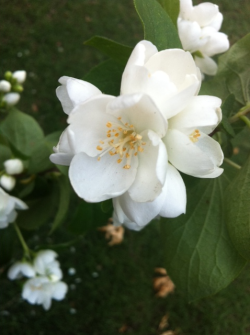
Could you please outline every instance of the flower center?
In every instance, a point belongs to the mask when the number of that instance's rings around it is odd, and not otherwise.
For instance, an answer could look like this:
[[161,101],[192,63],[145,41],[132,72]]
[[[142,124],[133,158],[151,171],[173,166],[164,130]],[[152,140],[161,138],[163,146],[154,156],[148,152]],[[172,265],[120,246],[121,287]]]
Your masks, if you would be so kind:
[[198,131],[197,129],[193,131],[189,136],[190,140],[194,143],[196,143],[199,139],[199,138],[201,135],[199,131],[199,129]]
[[107,122],[106,126],[108,129],[106,133],[107,138],[99,141],[100,145],[96,147],[97,150],[102,152],[98,157],[98,162],[104,154],[108,153],[112,156],[117,154],[120,157],[117,159],[117,163],[121,163],[125,158],[126,160],[125,165],[122,167],[125,169],[130,169],[132,156],[137,156],[138,152],[142,152],[145,150],[141,147],[147,143],[142,142],[142,136],[136,133],[135,129],[133,125],[128,123],[124,123],[120,117],[117,118],[118,122],[117,123]]

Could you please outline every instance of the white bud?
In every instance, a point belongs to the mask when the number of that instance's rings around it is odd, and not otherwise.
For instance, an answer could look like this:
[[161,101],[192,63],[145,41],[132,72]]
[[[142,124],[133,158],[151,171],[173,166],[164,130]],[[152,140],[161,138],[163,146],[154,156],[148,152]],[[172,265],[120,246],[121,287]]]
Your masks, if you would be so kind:
[[10,91],[11,87],[11,85],[8,81],[4,80],[1,80],[0,83],[0,90],[1,92],[5,92],[5,93]]
[[11,175],[18,174],[22,173],[24,169],[23,162],[19,159],[9,159],[4,162],[4,167],[7,174]]
[[18,93],[8,93],[3,97],[3,101],[9,106],[12,106],[16,104],[19,100],[20,98],[20,94]]
[[18,70],[20,71],[15,71],[13,74],[13,78],[15,78],[19,84],[21,84],[25,81],[26,77],[26,71],[22,70]]
[[14,188],[16,183],[16,179],[14,177],[7,175],[2,175],[0,179],[0,185],[8,191],[10,191]]

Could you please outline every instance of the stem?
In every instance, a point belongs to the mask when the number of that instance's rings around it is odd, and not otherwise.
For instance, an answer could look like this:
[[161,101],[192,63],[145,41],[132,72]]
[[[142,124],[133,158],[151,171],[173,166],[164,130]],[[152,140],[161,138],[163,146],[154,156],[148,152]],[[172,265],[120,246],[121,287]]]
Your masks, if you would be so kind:
[[227,158],[224,158],[224,161],[230,165],[237,169],[241,169],[241,166],[231,160]]
[[16,223],[15,221],[14,223],[14,227],[15,229],[21,244],[24,250],[24,252],[26,255],[30,255],[30,251],[28,246],[27,245],[19,228],[17,224]]
[[250,129],[250,121],[248,117],[244,115],[239,117]]
[[234,123],[234,122],[238,121],[238,120],[241,116],[245,116],[246,114],[250,112],[250,103],[248,102],[244,107],[240,109],[240,111],[230,118],[229,121],[230,123]]

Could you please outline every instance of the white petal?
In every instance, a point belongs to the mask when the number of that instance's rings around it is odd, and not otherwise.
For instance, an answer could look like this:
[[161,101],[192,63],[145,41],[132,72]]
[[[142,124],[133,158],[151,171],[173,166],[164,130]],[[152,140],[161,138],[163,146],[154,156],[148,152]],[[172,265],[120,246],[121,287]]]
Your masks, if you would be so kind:
[[28,209],[28,206],[21,200],[15,197],[12,197],[13,200],[15,204],[15,208],[18,209],[24,210]]
[[218,12],[216,16],[215,15],[213,19],[210,23],[209,26],[212,27],[218,31],[220,30],[223,20],[223,16],[222,13]]
[[89,202],[96,202],[103,201],[121,194],[127,191],[127,190],[134,181],[137,170],[138,162],[138,158],[134,156],[130,169],[124,169],[123,166],[124,166],[123,162],[119,164],[117,162],[117,155],[111,156],[108,153],[101,157],[99,162],[96,157],[92,158],[83,153],[78,153],[72,160],[69,171],[69,175],[71,183],[75,191],[80,197]]
[[65,296],[68,290],[68,287],[66,283],[59,281],[61,282],[54,283],[52,298],[57,299],[55,300],[60,300],[64,299]]
[[136,65],[143,66],[148,59],[158,52],[157,48],[150,42],[145,40],[143,40],[138,43],[133,50],[130,57],[128,61],[124,72],[126,72],[127,68],[132,65]]
[[54,153],[56,154],[51,154],[49,158],[50,158],[51,162],[53,162],[55,164],[67,166],[69,166],[74,155],[72,154],[73,155],[62,153]]
[[[113,205],[115,209],[113,213],[113,222],[114,226],[119,226],[123,225],[129,229],[136,231],[140,231],[143,227],[143,226],[141,227],[137,224],[135,222],[131,222],[124,213],[119,204],[118,198],[114,198],[113,201]],[[119,214],[119,218],[118,216]]]
[[197,145],[197,143],[193,143],[188,136],[177,130],[169,129],[168,133],[164,139],[165,143],[166,143],[169,160],[177,169],[187,174],[194,176],[199,176],[208,174],[214,171],[214,164],[211,158],[207,153],[202,151]]
[[163,190],[164,195],[165,199],[162,207],[159,214],[161,216],[170,218],[174,218],[186,212],[186,190],[185,185],[181,176],[179,172],[170,164],[169,164],[167,172],[165,184]]
[[209,136],[201,132],[200,135],[199,139],[195,144],[202,152],[206,153],[212,161],[213,162],[215,166],[219,166],[222,164],[224,157],[223,152],[219,143]]
[[217,15],[219,11],[218,6],[208,2],[204,3],[202,3],[196,6],[194,6],[192,13],[192,20],[198,22],[201,27],[203,27],[209,25]]
[[229,42],[227,35],[223,33],[219,32],[213,32],[214,28],[206,28],[202,31],[204,36],[209,36],[207,43],[203,45],[200,49],[201,53],[210,57],[211,56],[222,53],[228,50],[230,45]]
[[164,184],[165,180],[168,161],[166,148],[164,144],[161,140],[158,135],[151,131],[146,131],[141,134],[147,145],[143,146],[144,151],[138,153],[139,163],[135,180],[131,187],[129,188],[128,192],[132,200],[142,203],[143,202],[152,201],[162,192],[162,188]]
[[195,61],[196,65],[200,68],[201,72],[206,74],[209,75],[215,75],[217,71],[218,66],[217,65],[215,61],[211,58],[205,55],[203,55],[203,58],[197,57],[195,55]]
[[211,133],[221,120],[221,111],[220,107],[222,102],[221,99],[213,96],[195,96],[185,109],[169,120],[169,129],[178,129],[189,128],[189,135],[193,130],[198,128],[199,130],[203,131],[203,127],[207,133]]
[[75,153],[85,152],[88,155],[92,157],[96,156],[101,153],[97,150],[97,146],[100,145],[100,141],[107,138],[107,128],[106,126],[107,122],[117,122],[117,118],[112,117],[111,115],[106,113],[106,108],[108,103],[114,99],[114,97],[102,95],[76,107],[72,112],[69,117],[68,122],[70,123],[69,130],[71,145]]
[[170,79],[170,81],[174,83],[178,90],[182,89],[183,83],[186,79],[186,75],[194,75],[198,77],[198,72],[192,56],[189,52],[186,52],[180,49],[170,49],[164,50],[159,52],[151,57],[145,65],[149,71],[151,73],[155,72],[159,70],[167,73]]
[[165,136],[167,125],[162,114],[158,109],[155,104],[149,96],[144,94],[133,94],[120,96],[111,102],[108,106],[108,113],[113,115],[113,116],[125,118],[130,124],[134,125],[136,133],[140,133],[144,131],[144,130],[151,129],[161,137]]
[[98,88],[91,84],[85,81],[69,77],[64,76],[59,79],[59,82],[63,84],[63,86],[58,87],[56,91],[57,97],[61,101],[65,114],[69,114],[75,106],[82,103],[95,96],[101,94],[101,92]]
[[179,19],[178,22],[178,30],[180,39],[184,50],[189,51],[192,53],[198,50],[206,41],[205,39],[200,39],[201,35],[201,29],[198,23]]
[[191,14],[193,9],[192,0],[180,0],[180,17],[184,19],[189,19],[190,15]]

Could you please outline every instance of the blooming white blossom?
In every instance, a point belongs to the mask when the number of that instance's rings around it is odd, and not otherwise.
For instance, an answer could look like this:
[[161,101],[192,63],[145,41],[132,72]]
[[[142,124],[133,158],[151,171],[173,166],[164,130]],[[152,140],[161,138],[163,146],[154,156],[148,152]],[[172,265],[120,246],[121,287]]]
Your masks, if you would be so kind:
[[20,95],[19,93],[11,92],[12,93],[8,93],[4,95],[3,100],[8,106],[12,106],[18,103],[19,99],[20,99]]
[[17,213],[15,209],[19,209],[23,210],[28,209],[28,207],[24,202],[19,199],[9,195],[0,187],[0,230],[1,228],[5,228],[9,225],[7,224],[14,222],[17,216]]
[[[62,134],[51,160],[57,164],[70,165],[69,172],[70,181],[77,194],[88,202],[97,202],[113,198],[115,224],[124,224],[130,228],[139,230],[158,215],[165,217],[175,217],[185,212],[186,204],[186,192],[184,183],[177,169],[195,177],[216,177],[224,171],[218,167],[222,162],[223,154],[219,145],[207,135],[217,126],[221,119],[221,100],[215,97],[197,97],[201,83],[200,71],[196,66],[190,53],[179,49],[166,50],[159,52],[153,44],[147,41],[141,41],[134,49],[124,71],[121,86],[121,96],[115,97],[102,94],[90,84],[83,82],[81,91],[79,84],[75,91],[64,83],[57,91],[63,93],[60,100],[67,113],[69,126]],[[73,93],[78,97],[78,103]]]
[[18,174],[22,173],[24,169],[23,162],[19,159],[9,159],[4,162],[4,167],[7,174],[12,175]]
[[27,300],[31,304],[39,304],[43,305],[44,309],[47,310],[51,307],[51,299],[59,300],[63,300],[67,292],[68,287],[65,283],[61,281],[57,281],[53,282],[48,277],[44,276],[40,276],[36,277],[30,279],[26,281],[23,287],[22,295],[23,299]]
[[7,273],[9,279],[12,280],[18,279],[23,277],[24,276],[30,278],[34,277],[35,275],[35,270],[31,264],[25,261],[19,261],[15,263],[9,268],[8,273],[8,275]]
[[0,185],[5,189],[8,191],[10,191],[14,188],[16,183],[16,179],[12,176],[4,174],[0,178]]
[[52,250],[43,250],[38,252],[34,260],[34,268],[37,274],[44,276],[46,276],[52,280],[54,281],[58,281],[59,280],[63,277],[62,272],[60,268],[60,263],[54,259],[57,257],[57,253]]
[[11,88],[11,84],[7,81],[5,80],[1,80],[0,83],[0,92],[5,92],[5,93],[9,92]]
[[190,51],[194,56],[195,62],[202,72],[209,75],[215,75],[217,71],[217,63],[210,57],[224,52],[229,49],[229,42],[226,34],[219,32],[223,20],[223,16],[219,11],[218,6],[208,2],[202,3],[196,6],[192,6],[192,0],[180,0],[180,12],[178,20],[178,30],[180,39],[184,50]]
[[22,70],[17,70],[19,71],[15,71],[13,74],[13,78],[16,79],[19,84],[22,84],[26,79],[26,71]]

